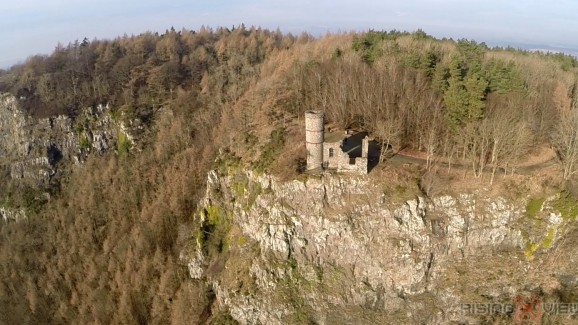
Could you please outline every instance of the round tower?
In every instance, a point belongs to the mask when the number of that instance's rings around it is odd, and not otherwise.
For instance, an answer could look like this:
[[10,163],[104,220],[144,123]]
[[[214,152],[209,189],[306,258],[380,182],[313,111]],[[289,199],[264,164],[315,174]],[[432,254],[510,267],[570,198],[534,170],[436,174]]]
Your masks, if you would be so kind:
[[320,111],[307,111],[305,114],[306,142],[307,156],[307,170],[310,170],[322,167],[323,161],[324,126],[324,113]]

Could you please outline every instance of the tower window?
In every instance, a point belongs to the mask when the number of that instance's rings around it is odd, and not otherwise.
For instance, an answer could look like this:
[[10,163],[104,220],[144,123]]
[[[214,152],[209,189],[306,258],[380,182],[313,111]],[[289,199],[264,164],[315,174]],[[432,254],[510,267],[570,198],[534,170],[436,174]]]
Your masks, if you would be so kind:
[[331,148],[329,150],[329,156],[330,158],[334,156],[334,150],[335,149]]

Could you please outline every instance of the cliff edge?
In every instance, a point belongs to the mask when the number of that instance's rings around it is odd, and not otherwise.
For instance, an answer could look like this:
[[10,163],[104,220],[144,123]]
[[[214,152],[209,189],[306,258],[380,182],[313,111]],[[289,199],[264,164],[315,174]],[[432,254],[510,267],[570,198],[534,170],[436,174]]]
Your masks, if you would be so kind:
[[[384,192],[382,184],[366,176],[330,174],[303,177],[299,180],[281,181],[272,176],[245,170],[229,164],[225,169],[211,171],[208,176],[206,195],[202,202],[193,242],[181,254],[192,278],[208,280],[212,285],[218,306],[242,324],[276,324],[312,322],[322,324],[370,324],[381,323],[474,324],[489,317],[511,317],[512,312],[477,314],[464,311],[471,303],[513,304],[515,296],[539,293],[551,301],[560,301],[561,292],[576,292],[571,262],[577,257],[562,244],[573,230],[572,223],[554,208],[560,198],[552,197],[542,201],[534,217],[528,214],[528,199],[510,200],[479,193],[406,198],[399,194]],[[557,264],[549,264],[555,256]]]

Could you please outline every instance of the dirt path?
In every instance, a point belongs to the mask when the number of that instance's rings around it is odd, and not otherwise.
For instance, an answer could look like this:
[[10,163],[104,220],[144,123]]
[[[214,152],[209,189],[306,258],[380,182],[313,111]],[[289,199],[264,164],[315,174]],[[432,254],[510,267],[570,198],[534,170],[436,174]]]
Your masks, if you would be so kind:
[[[532,174],[539,170],[557,165],[557,158],[553,150],[546,148],[541,148],[539,154],[531,156],[528,160],[521,164],[513,167],[514,172],[518,174]],[[395,154],[386,160],[392,163],[402,166],[413,165],[426,165],[426,159],[418,156],[412,152],[403,152],[403,151]],[[464,169],[471,169],[472,165],[453,162],[451,164],[451,168]],[[449,167],[449,163],[437,161],[436,166],[447,168]],[[487,168],[484,172],[489,174],[491,172],[491,168]],[[499,167],[498,170],[504,172],[503,168]],[[507,169],[511,170],[510,167]]]

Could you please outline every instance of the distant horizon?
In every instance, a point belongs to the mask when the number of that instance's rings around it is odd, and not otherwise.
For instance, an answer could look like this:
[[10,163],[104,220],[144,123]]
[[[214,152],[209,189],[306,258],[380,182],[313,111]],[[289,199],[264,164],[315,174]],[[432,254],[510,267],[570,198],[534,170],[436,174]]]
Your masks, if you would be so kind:
[[578,29],[578,21],[573,13],[578,11],[578,2],[567,0],[552,0],[547,3],[536,0],[528,0],[523,3],[505,0],[408,0],[403,2],[390,0],[319,0],[315,2],[296,0],[289,2],[277,0],[223,0],[210,2],[175,0],[168,2],[157,0],[102,0],[97,2],[89,0],[21,0],[3,4],[0,17],[0,67],[8,67],[37,54],[46,55],[51,54],[58,42],[65,45],[75,40],[112,39],[124,34],[135,35],[148,31],[160,33],[171,27],[198,30],[201,26],[226,27],[239,26],[242,22],[248,27],[253,25],[269,29],[280,28],[283,32],[297,34],[307,32],[318,37],[329,32],[379,30],[399,30],[414,31],[420,29],[437,38],[470,39],[490,45],[559,50],[578,52],[578,42],[575,38],[573,31]]

